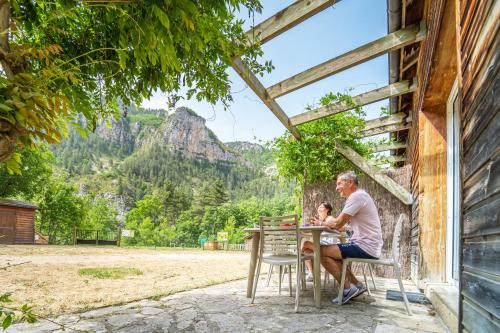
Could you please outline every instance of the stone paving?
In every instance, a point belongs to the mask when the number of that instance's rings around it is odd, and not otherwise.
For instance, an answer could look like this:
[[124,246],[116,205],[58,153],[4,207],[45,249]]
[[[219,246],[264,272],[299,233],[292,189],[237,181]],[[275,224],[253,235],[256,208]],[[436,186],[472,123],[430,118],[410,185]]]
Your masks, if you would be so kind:
[[[408,316],[402,302],[385,300],[386,289],[398,290],[396,280],[377,279],[377,291],[372,291],[372,297],[366,293],[343,306],[332,305],[329,300],[336,295],[331,284],[323,293],[323,309],[316,309],[313,304],[311,286],[302,294],[299,313],[294,313],[294,298],[289,296],[287,288],[288,283],[283,283],[282,295],[278,295],[277,281],[266,287],[264,276],[259,283],[255,304],[250,304],[250,299],[246,298],[246,280],[227,283],[180,293],[155,300],[144,300],[123,305],[101,308],[77,314],[64,315],[50,319],[64,326],[43,320],[33,325],[23,323],[14,325],[6,331],[10,333],[33,332],[131,332],[135,333],[148,332],[307,332],[368,332],[383,333],[396,332],[400,333],[413,332],[446,332],[445,327],[430,306],[411,303],[414,316]],[[409,282],[404,284],[408,291],[416,291],[415,287]]]

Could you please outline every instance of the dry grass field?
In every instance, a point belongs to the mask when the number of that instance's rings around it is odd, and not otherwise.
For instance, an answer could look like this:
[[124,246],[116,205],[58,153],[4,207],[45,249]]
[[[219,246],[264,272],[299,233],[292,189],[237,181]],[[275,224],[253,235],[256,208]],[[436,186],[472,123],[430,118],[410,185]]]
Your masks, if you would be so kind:
[[11,292],[14,306],[26,303],[33,305],[36,313],[45,316],[76,312],[109,305],[119,304],[146,298],[153,298],[191,289],[243,278],[248,274],[249,252],[206,251],[189,249],[163,249],[74,246],[0,246],[0,293]]

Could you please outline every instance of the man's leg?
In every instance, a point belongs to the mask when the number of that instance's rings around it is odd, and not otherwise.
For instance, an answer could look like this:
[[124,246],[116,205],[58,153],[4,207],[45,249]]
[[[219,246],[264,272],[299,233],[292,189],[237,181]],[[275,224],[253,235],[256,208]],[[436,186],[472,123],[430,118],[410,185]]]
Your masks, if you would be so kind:
[[[330,274],[332,274],[339,283],[341,282],[342,266],[342,256],[339,247],[336,245],[328,245],[326,246],[321,246],[321,263]],[[352,273],[348,266],[346,274],[346,279],[344,287],[345,289],[350,288],[350,283],[356,284],[359,282]]]

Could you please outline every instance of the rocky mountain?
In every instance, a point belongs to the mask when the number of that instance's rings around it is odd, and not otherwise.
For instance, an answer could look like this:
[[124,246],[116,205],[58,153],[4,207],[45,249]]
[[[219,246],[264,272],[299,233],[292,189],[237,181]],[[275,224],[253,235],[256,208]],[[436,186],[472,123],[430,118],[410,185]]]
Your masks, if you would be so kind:
[[171,152],[192,159],[203,160],[209,163],[235,164],[262,170],[272,162],[269,150],[260,145],[247,142],[231,142],[224,145],[206,125],[206,120],[187,107],[179,107],[171,114],[161,109],[127,109],[127,115],[119,120],[112,120],[99,124],[94,134],[90,133],[87,140],[80,137],[76,132],[53,148],[59,163],[71,173],[85,175],[108,170],[136,152],[151,150],[153,146],[158,146]]
[[[187,107],[179,107],[170,115],[164,110],[147,110],[142,109],[130,112],[128,118],[123,118],[119,121],[111,120],[111,126],[103,122],[96,129],[96,136],[118,146],[125,147],[126,152],[130,153],[135,150],[142,149],[147,149],[156,144],[169,147],[172,152],[179,152],[186,157],[206,159],[210,162],[234,162],[245,163],[244,158],[233,149],[228,149],[206,125],[206,120]],[[264,150],[262,146],[249,143],[242,143],[241,147]]]
[[135,146],[136,137],[138,133],[139,124],[137,123],[131,127],[127,119],[122,118],[118,121],[111,119],[109,123],[110,126],[104,122],[99,125],[96,129],[95,136],[96,136],[110,143],[108,144],[124,147],[126,147],[126,152],[129,154],[134,150]]
[[181,107],[176,109],[174,113],[170,115],[164,120],[159,128],[141,142],[139,142],[139,146],[146,147],[156,144],[166,145],[174,152],[179,152],[188,157],[202,158],[206,159],[210,162],[239,162],[243,163],[244,159],[239,155],[234,153],[228,149],[206,125],[206,120],[198,115],[193,111],[185,107]]

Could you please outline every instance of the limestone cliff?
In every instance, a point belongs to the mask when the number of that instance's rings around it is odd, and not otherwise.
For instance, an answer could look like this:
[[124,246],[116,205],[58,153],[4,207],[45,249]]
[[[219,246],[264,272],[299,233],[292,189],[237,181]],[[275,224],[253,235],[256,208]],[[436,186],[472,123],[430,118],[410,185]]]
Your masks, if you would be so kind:
[[174,113],[170,115],[164,120],[159,128],[150,135],[144,136],[144,140],[138,144],[144,148],[156,143],[169,146],[172,151],[182,153],[186,156],[191,157],[204,158],[211,162],[244,162],[243,158],[239,155],[230,151],[216,136],[210,129],[206,127],[206,120],[195,113],[191,110],[185,107],[181,107],[176,109]]

